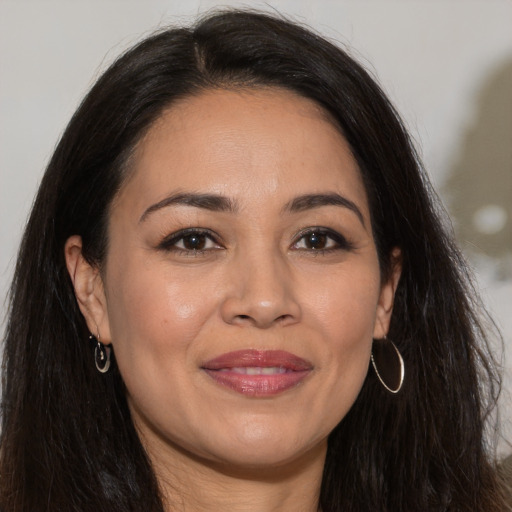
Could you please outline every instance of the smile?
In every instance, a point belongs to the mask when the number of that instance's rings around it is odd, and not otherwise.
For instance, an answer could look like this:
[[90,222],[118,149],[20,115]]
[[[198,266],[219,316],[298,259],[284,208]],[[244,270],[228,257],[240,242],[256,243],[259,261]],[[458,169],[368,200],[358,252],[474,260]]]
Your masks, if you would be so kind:
[[292,371],[282,367],[235,367],[229,369],[227,368],[223,368],[217,371],[224,372],[231,372],[240,374],[251,375],[270,375],[281,374],[286,373]]
[[276,395],[296,386],[307,377],[314,367],[309,362],[288,352],[282,351],[241,350],[224,354],[205,363],[202,368],[215,382],[241,394],[254,397],[264,397]]

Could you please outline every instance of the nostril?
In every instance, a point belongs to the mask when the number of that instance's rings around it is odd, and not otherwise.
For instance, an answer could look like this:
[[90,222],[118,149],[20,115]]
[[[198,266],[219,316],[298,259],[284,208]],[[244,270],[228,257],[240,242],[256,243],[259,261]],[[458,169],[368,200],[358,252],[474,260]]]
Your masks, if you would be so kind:
[[[240,321],[247,321],[245,320],[254,321],[255,323],[259,323],[261,322],[254,318],[250,315],[244,314],[238,314],[240,315],[236,315],[237,320]],[[280,323],[286,320],[290,315],[286,314],[278,316],[271,322]]]
[[257,295],[247,293],[241,297],[228,296],[222,303],[220,312],[223,320],[229,324],[241,326],[248,326],[252,325],[261,328],[271,327],[273,325],[285,326],[298,321],[300,316],[300,308],[293,298],[284,295],[265,300],[258,299]]

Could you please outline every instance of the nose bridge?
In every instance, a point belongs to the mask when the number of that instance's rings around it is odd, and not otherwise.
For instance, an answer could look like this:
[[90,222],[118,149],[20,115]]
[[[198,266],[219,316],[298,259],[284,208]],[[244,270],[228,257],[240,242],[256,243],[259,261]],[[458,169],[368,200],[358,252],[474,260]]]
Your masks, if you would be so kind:
[[261,328],[269,327],[277,323],[283,324],[294,323],[300,317],[300,308],[294,290],[290,270],[286,262],[286,256],[281,254],[276,247],[259,247],[258,251],[240,251],[234,263],[236,276],[235,285],[225,300],[223,306],[223,314],[225,321],[236,324],[245,323],[250,323]]

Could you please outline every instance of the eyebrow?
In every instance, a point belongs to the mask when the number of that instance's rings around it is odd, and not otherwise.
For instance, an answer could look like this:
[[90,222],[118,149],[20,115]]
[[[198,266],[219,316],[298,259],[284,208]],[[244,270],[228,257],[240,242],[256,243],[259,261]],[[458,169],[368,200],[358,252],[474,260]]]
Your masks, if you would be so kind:
[[216,212],[237,212],[237,207],[234,201],[224,196],[213,194],[185,193],[177,193],[163,199],[147,208],[141,216],[138,222],[143,222],[150,214],[167,207],[177,205],[181,205],[190,206]]
[[[184,193],[176,193],[165,198],[147,208],[141,216],[138,222],[143,222],[150,214],[167,207],[177,205],[181,205],[190,206],[216,212],[229,212],[234,213],[238,211],[236,202],[224,196],[216,194]],[[295,213],[325,206],[336,206],[346,208],[354,212],[365,228],[364,218],[360,210],[354,202],[336,193],[327,193],[325,194],[308,194],[299,196],[293,199],[283,207],[283,212]]]
[[347,208],[353,212],[358,218],[363,226],[366,227],[363,214],[356,204],[352,201],[336,193],[328,193],[324,194],[307,194],[295,198],[285,205],[283,210],[286,212],[299,212],[325,206],[335,206]]

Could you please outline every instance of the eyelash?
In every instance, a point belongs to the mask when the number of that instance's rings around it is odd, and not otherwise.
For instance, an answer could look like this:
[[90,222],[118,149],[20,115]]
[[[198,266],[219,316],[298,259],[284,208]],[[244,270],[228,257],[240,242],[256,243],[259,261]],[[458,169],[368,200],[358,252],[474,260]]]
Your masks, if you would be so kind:
[[[188,228],[174,233],[167,237],[158,245],[158,249],[174,252],[179,255],[192,256],[199,256],[211,250],[221,249],[222,245],[217,240],[217,236],[212,232],[210,230],[198,228]],[[214,243],[216,247],[197,249],[188,249],[185,247],[178,247],[177,243],[186,239],[191,239],[194,237],[203,237]]]
[[[167,251],[171,251],[179,255],[192,256],[192,257],[204,255],[208,251],[223,249],[223,245],[218,242],[218,236],[210,230],[198,228],[188,228],[174,233],[167,237],[158,245],[158,249]],[[319,227],[309,227],[298,234],[291,246],[293,250],[298,251],[310,252],[316,255],[328,254],[338,251],[350,251],[355,249],[354,244],[338,233],[330,229]],[[325,237],[323,241],[328,244],[329,240],[335,244],[331,247],[317,249],[313,247],[307,247],[301,248],[297,247],[301,241],[305,241],[307,236],[321,239]],[[208,240],[216,246],[197,249],[182,247],[177,246],[178,242],[183,242],[188,238],[190,242],[193,237],[200,237],[202,241],[202,245],[207,244]]]
[[316,254],[327,254],[339,251],[351,251],[355,249],[355,245],[342,235],[339,233],[330,229],[319,227],[309,227],[299,233],[292,247],[298,245],[300,241],[305,241],[307,237],[325,237],[326,241],[330,239],[334,244],[333,246],[321,249],[309,248],[294,248],[298,251],[306,251]]

